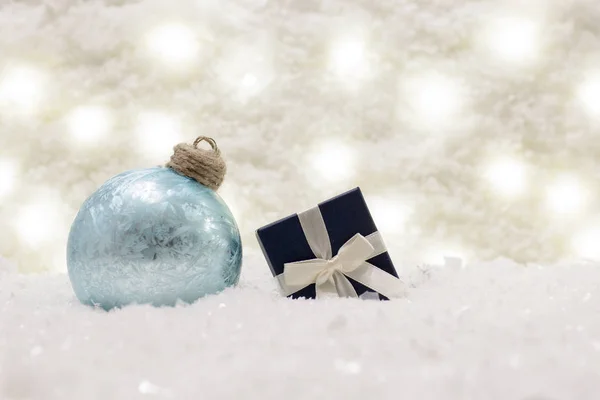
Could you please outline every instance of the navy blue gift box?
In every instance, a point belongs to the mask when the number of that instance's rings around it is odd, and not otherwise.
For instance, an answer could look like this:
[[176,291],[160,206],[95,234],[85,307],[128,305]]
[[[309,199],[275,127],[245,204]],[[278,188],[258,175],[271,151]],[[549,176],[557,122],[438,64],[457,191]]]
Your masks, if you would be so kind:
[[[333,256],[337,255],[341,247],[358,233],[366,237],[378,231],[371,215],[360,188],[356,188],[317,205],[324,221],[330,239]],[[273,275],[277,277],[284,272],[284,264],[307,260],[316,258],[303,232],[299,216],[295,214],[256,230],[256,235]],[[398,278],[398,274],[387,251],[368,260],[370,264]],[[312,284],[290,295],[291,298],[316,298],[315,284]],[[373,290],[352,279],[348,278],[359,296],[369,292],[377,296]],[[385,296],[378,294],[381,300],[388,300]]]

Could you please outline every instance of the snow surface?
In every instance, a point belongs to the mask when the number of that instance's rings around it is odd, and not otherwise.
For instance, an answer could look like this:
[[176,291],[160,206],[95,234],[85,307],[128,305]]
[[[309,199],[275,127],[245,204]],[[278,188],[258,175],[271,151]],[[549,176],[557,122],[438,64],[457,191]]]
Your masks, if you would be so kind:
[[0,279],[0,399],[204,399],[401,399],[596,400],[600,391],[600,265],[583,265],[525,268],[506,261],[463,268],[450,266],[415,270],[411,278],[412,285],[407,298],[389,302],[336,299],[328,301],[294,301],[279,297],[258,254],[247,258],[241,287],[202,299],[191,306],[157,309],[147,306],[133,306],[107,313],[78,304],[65,275],[30,275],[4,274]]

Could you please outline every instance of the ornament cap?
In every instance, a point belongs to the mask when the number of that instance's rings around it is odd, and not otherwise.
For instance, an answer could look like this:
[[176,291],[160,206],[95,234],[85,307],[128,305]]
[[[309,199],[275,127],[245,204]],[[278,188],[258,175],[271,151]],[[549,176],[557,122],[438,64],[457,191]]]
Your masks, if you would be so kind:
[[[216,191],[222,185],[226,172],[226,164],[217,145],[216,141],[212,138],[204,136],[199,136],[191,145],[184,143],[179,144],[174,147],[174,153],[166,166],[172,169],[178,173],[189,177],[206,186]],[[210,151],[197,147],[203,141],[208,143],[211,147]]]

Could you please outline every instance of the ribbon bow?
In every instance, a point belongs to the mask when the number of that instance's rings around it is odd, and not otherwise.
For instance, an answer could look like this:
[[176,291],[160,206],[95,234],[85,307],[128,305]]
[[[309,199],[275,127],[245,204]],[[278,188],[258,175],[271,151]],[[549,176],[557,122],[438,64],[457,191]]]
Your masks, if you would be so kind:
[[371,258],[386,251],[384,242],[378,232],[366,237],[360,234],[356,234],[341,247],[337,255],[333,258],[330,241],[321,212],[318,207],[298,215],[307,240],[316,258],[312,259],[284,264],[284,273],[278,277],[287,296],[311,284],[316,284],[316,298],[337,296],[342,297],[359,297],[348,277],[380,293],[389,298],[398,297],[402,294],[403,288],[399,279],[367,262]]
[[285,264],[284,269],[284,277],[287,285],[294,286],[307,286],[314,283],[316,284],[317,297],[322,297],[325,295],[337,295],[341,297],[358,297],[357,293],[345,274],[351,274],[370,258],[374,251],[374,248],[364,236],[357,234],[346,243],[342,247],[337,255],[331,259],[317,258],[309,260]]

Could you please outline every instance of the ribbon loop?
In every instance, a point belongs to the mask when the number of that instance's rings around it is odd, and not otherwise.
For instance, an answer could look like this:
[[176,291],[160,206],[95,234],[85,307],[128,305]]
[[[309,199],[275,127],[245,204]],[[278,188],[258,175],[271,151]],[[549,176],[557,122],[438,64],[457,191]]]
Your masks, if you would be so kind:
[[349,272],[359,267],[364,262],[371,257],[374,251],[374,248],[365,237],[359,234],[357,234],[343,245],[340,249],[337,256],[334,258],[339,265],[342,272]]

